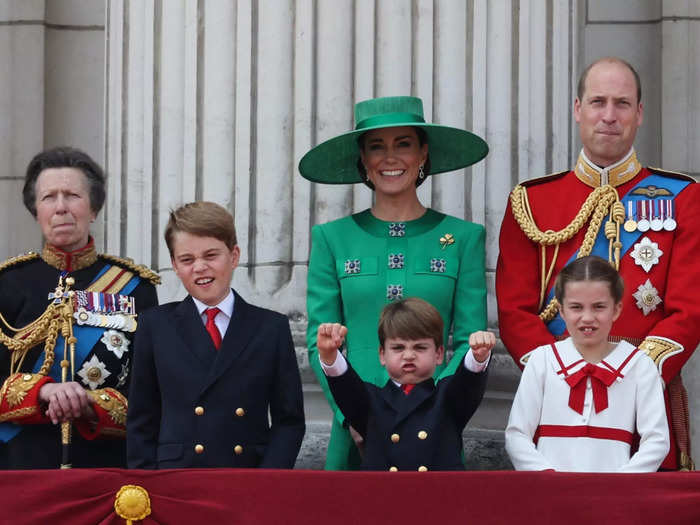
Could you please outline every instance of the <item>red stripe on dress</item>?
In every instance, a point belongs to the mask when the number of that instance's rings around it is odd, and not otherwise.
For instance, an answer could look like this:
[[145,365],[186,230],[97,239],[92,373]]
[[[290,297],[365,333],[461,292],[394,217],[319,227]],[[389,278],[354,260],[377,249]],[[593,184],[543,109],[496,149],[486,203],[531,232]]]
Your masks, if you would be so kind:
[[625,430],[606,427],[586,426],[587,425],[578,426],[556,425],[539,425],[532,440],[536,445],[540,437],[566,437],[570,438],[585,437],[596,439],[605,439],[619,441],[631,445],[633,441],[633,434]]
[[560,370],[556,374],[563,374],[566,378],[568,375],[567,371],[585,360],[581,359],[578,360],[568,366],[565,366],[554,344],[550,344],[556,358],[560,366]]
[[611,371],[619,378],[624,378],[624,375],[620,372],[626,365],[635,354],[639,351],[636,347],[626,358],[622,363],[617,369],[613,368],[611,365],[604,361],[600,362],[605,366]]

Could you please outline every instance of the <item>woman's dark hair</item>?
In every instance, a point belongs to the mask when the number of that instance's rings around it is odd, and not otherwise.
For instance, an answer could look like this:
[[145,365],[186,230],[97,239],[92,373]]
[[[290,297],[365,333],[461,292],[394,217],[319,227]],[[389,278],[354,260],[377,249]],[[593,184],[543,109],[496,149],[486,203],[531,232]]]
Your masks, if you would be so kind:
[[558,275],[555,284],[555,295],[559,303],[563,304],[566,284],[571,282],[594,281],[607,283],[615,303],[619,303],[622,300],[624,291],[624,283],[618,271],[607,261],[597,256],[588,255],[575,260],[568,264]]
[[[375,189],[374,185],[369,179],[364,165],[363,165],[361,157],[358,157],[356,165],[363,182],[366,186],[373,190]],[[416,187],[420,186],[427,178],[430,173],[430,154],[428,150],[428,154],[425,162],[423,166],[423,170],[425,177],[421,179],[420,177],[416,179]],[[422,146],[428,143],[428,136],[424,129],[414,126],[408,126],[415,130],[419,141],[419,145]],[[357,142],[360,151],[364,150],[365,139],[367,132],[365,132],[358,137]]]
[[43,170],[51,168],[77,168],[87,177],[91,210],[96,214],[101,210],[105,199],[105,176],[101,167],[88,155],[82,151],[71,147],[56,147],[44,151],[36,155],[30,162],[26,170],[24,187],[22,192],[24,205],[36,219],[37,214],[36,205],[36,181]]

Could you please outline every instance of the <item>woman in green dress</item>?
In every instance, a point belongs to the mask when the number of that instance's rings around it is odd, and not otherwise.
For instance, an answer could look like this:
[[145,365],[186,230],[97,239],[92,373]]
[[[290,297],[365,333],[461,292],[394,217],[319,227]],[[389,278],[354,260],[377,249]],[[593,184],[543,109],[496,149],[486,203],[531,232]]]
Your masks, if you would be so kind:
[[484,260],[484,227],[424,207],[419,200],[416,189],[428,175],[459,169],[477,162],[486,156],[489,148],[482,139],[464,130],[425,123],[421,99],[413,97],[386,97],[359,102],[355,107],[355,130],[331,139],[315,147],[302,158],[299,167],[302,176],[316,182],[335,184],[363,182],[376,192],[372,208],[313,228],[308,277],[307,309],[308,313],[307,343],[310,363],[322,387],[334,414],[326,464],[328,470],[357,469],[362,439],[349,428],[329,392],[325,376],[320,367],[316,342],[317,327],[324,322],[338,322],[348,326],[347,357],[363,380],[383,386],[389,378],[379,361],[377,325],[380,312],[387,303],[407,296],[419,296],[439,309],[445,323],[445,340],[452,329],[454,355],[448,364],[437,367],[436,378],[451,374],[467,352],[469,334],[486,327],[486,292]]

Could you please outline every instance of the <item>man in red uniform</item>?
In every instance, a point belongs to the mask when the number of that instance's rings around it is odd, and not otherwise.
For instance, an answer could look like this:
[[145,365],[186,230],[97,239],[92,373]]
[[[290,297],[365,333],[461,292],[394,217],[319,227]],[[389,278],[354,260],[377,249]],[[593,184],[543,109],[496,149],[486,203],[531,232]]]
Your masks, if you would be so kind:
[[592,253],[608,259],[618,267],[626,285],[622,313],[610,332],[613,340],[625,339],[638,346],[654,360],[665,385],[666,404],[672,438],[671,451],[661,467],[665,469],[693,468],[689,453],[687,397],[681,381],[680,370],[700,342],[700,265],[695,263],[700,255],[700,186],[685,175],[640,166],[633,145],[637,129],[644,119],[639,76],[629,63],[617,58],[603,58],[590,65],[580,77],[574,109],[583,147],[573,170],[523,182],[512,191],[501,229],[496,284],[501,339],[521,369],[527,361],[528,353],[538,346],[566,337],[565,327],[558,313],[552,290],[556,275],[571,259]]

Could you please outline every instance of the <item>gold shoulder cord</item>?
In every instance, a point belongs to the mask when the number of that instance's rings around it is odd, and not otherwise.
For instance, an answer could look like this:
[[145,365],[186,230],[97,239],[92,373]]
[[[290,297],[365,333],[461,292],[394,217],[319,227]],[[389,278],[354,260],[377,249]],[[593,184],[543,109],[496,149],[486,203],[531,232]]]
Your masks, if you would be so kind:
[[[618,270],[621,249],[620,234],[620,226],[625,218],[625,211],[615,188],[610,185],[599,186],[590,194],[574,218],[566,227],[558,231],[549,230],[542,232],[536,224],[530,207],[526,188],[518,184],[511,193],[510,201],[514,216],[521,229],[530,240],[540,245],[541,257],[541,278],[540,297],[538,309],[541,310],[539,316],[545,323],[554,318],[558,310],[558,304],[555,297],[542,309],[547,289],[557,260],[560,244],[569,240],[576,235],[590,218],[590,222],[577,256],[579,258],[590,254],[605,216],[609,215],[604,231],[609,243],[608,259]],[[554,246],[554,253],[548,268],[546,261],[546,246]]]
[[39,258],[39,254],[35,252],[30,251],[25,254],[12,257],[6,260],[0,264],[0,272],[1,272],[8,268]]
[[108,254],[100,254],[99,257],[107,261],[115,263],[124,267],[155,285],[161,284],[161,279],[159,275],[145,265],[136,264],[133,260]]

